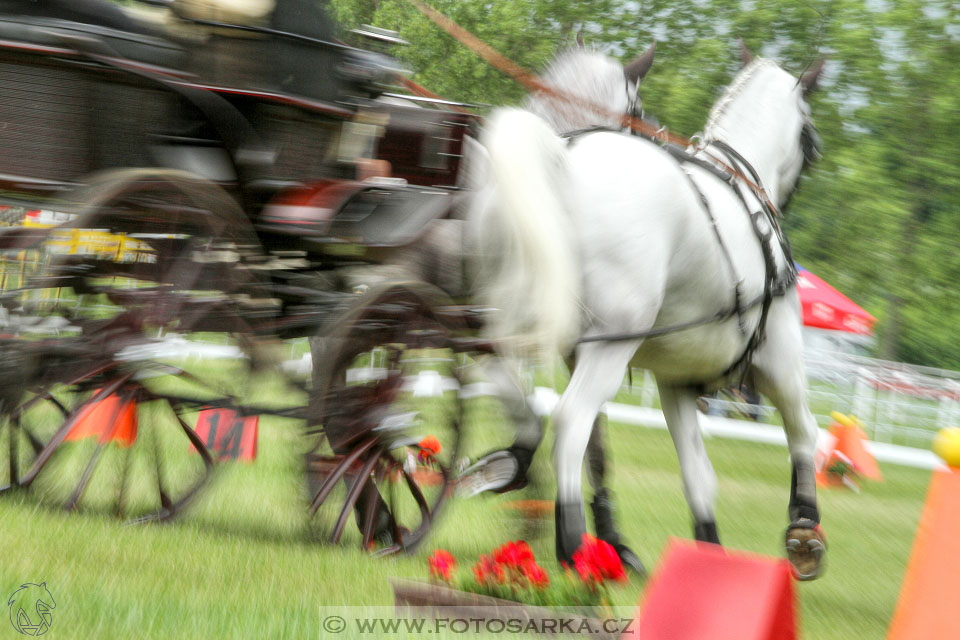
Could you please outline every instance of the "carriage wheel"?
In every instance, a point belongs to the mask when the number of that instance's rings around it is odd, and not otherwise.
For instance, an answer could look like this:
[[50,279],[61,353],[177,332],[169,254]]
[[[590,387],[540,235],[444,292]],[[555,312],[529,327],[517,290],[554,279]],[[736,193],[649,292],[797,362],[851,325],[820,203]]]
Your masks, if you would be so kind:
[[229,321],[238,309],[247,311],[253,300],[266,298],[266,277],[255,267],[264,260],[254,230],[236,201],[218,185],[187,173],[173,170],[129,169],[104,172],[92,177],[85,186],[75,192],[66,208],[73,219],[51,230],[44,246],[44,274],[27,280],[21,303],[26,313],[49,320],[50,316],[63,316],[73,328],[88,333],[109,324],[111,329],[154,334],[164,331],[186,332],[208,329],[223,331],[222,319]]
[[[42,318],[41,326],[69,326],[68,337],[42,336],[32,347],[36,369],[5,404],[0,449],[6,478],[0,477],[0,487],[25,488],[67,509],[101,506],[138,521],[175,516],[204,486],[213,468],[212,455],[194,429],[202,415],[219,409],[218,418],[248,414],[237,399],[246,395],[259,368],[247,318],[251,298],[263,297],[263,278],[249,265],[260,256],[255,235],[236,201],[214,184],[181,172],[162,170],[121,170],[98,175],[76,194],[73,220],[51,231],[45,274],[30,280],[21,295],[24,314]],[[170,357],[171,336],[187,345],[200,334],[218,344],[213,350],[233,357],[213,362]]]
[[312,495],[311,514],[315,514],[340,484],[344,495],[329,537],[335,543],[343,537],[350,514],[354,515],[362,546],[382,554],[415,549],[424,539],[452,491],[462,436],[462,409],[459,396],[458,353],[451,339],[458,328],[438,317],[436,310],[444,301],[441,294],[425,285],[399,285],[384,286],[368,295],[340,325],[338,332],[313,349],[315,358],[321,358],[322,379],[313,383],[319,394],[322,437],[307,455],[308,484]]

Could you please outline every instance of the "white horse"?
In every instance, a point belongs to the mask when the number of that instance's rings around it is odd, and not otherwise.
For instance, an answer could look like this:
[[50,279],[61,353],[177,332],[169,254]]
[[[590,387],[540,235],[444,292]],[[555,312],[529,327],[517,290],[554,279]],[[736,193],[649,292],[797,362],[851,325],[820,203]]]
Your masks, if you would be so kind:
[[[497,327],[500,337],[539,347],[546,353],[564,353],[577,342],[577,365],[556,409],[557,555],[569,563],[586,527],[581,489],[581,467],[595,415],[617,390],[630,363],[649,369],[657,378],[663,410],[675,444],[697,540],[719,543],[714,514],[716,477],[704,448],[696,414],[696,400],[705,388],[722,385],[733,376],[748,375],[757,389],[771,399],[783,416],[793,468],[786,547],[798,579],[816,578],[825,547],[816,500],[813,457],[817,428],[806,402],[799,305],[790,258],[775,236],[768,244],[772,289],[782,288],[761,305],[767,282],[764,251],[749,214],[761,210],[761,199],[736,179],[742,197],[705,165],[718,166],[718,157],[750,176],[750,165],[770,201],[781,205],[787,201],[806,161],[814,156],[816,135],[804,96],[815,85],[822,63],[798,80],[768,59],[749,61],[713,108],[703,134],[703,148],[695,153],[705,163],[680,162],[660,145],[638,137],[609,132],[586,134],[566,145],[537,115],[519,109],[500,110],[489,119],[483,141],[490,156],[491,202],[485,221],[494,276],[488,287],[490,305],[502,310]],[[759,216],[760,231],[772,231],[773,217]]]
[[[560,53],[541,76],[543,83],[557,94],[533,93],[526,99],[525,108],[541,117],[555,133],[563,134],[595,128],[621,130],[623,115],[639,117],[642,112],[638,86],[652,65],[656,46],[654,42],[649,48],[626,65],[606,55],[580,46]],[[526,486],[529,467],[543,437],[543,422],[524,397],[510,367],[503,358],[487,360],[485,374],[498,387],[498,396],[516,427],[516,437],[510,447],[488,453],[477,460],[464,474],[460,481],[467,495],[488,491],[501,493]],[[606,486],[607,464],[603,435],[603,422],[598,415],[587,446],[588,476],[595,495],[591,504],[597,536],[613,545],[626,566],[639,573],[646,573],[642,561],[623,541],[613,517],[613,496]],[[463,174],[463,185],[468,188],[486,184],[489,162],[484,147],[468,137],[469,151],[464,159],[469,162]],[[468,234],[470,239],[482,238],[485,216],[469,215],[474,211],[491,206],[490,193],[480,188],[467,210],[468,221],[475,226]],[[565,354],[570,370],[577,364],[571,354]]]
[[[627,65],[598,52],[579,47],[560,53],[543,74],[542,81],[566,99],[548,95],[532,95],[525,105],[546,120],[556,133],[560,133],[597,126],[619,128],[623,114],[639,115],[640,105],[637,87],[653,63],[655,44]],[[468,494],[490,491],[502,492],[521,487],[526,483],[526,472],[543,437],[542,419],[533,411],[511,369],[501,358],[488,358],[483,361],[485,375],[496,387],[498,397],[516,428],[516,438],[510,447],[484,456],[464,476]],[[411,277],[430,282],[456,297],[468,294],[457,274],[462,272],[459,263],[470,253],[475,230],[463,229],[475,221],[467,218],[477,205],[472,202],[454,219],[436,220],[420,242],[388,265],[374,267],[359,274],[364,284],[374,284],[377,280]],[[605,466],[603,446],[598,429],[589,446],[591,484],[595,489],[594,512],[599,536],[614,545],[627,565],[639,571],[644,569],[635,554],[623,544],[614,524],[608,491],[604,488]],[[473,138],[467,136],[460,171],[460,182],[463,189],[486,182],[488,162],[485,149]],[[327,354],[336,346],[327,338],[312,338],[314,386],[321,388]],[[358,498],[357,513],[364,513],[368,499],[381,500],[374,488]],[[390,524],[383,518],[375,534],[377,538],[389,537]],[[484,197],[484,192],[477,192],[471,199]]]

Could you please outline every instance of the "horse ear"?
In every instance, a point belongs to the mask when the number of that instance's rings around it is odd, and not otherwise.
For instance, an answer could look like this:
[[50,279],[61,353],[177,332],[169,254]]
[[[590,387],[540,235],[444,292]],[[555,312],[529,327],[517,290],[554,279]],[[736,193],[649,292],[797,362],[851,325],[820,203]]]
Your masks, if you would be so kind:
[[582,29],[577,31],[576,38],[576,44],[579,49],[583,49],[585,48]]
[[654,57],[656,45],[655,40],[646,51],[624,67],[624,73],[629,81],[638,84],[645,76],[652,65]]
[[808,71],[804,73],[800,80],[800,82],[804,89],[805,94],[812,91],[816,88],[818,79],[825,65],[825,58],[821,58],[810,67]]
[[753,56],[747,47],[743,39],[741,37],[738,42],[742,64],[743,67],[745,67],[753,60]]

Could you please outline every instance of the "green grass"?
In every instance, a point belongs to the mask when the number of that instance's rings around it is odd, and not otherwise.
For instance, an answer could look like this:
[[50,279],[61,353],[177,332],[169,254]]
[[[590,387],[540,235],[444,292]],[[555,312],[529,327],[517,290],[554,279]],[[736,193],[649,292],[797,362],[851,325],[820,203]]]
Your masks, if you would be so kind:
[[[300,441],[294,428],[264,420],[257,463],[225,465],[210,488],[184,518],[166,525],[126,526],[102,513],[66,514],[39,503],[30,495],[10,496],[0,502],[0,596],[11,594],[21,583],[46,581],[57,602],[50,638],[322,638],[318,608],[392,604],[390,577],[425,578],[427,553],[438,546],[452,551],[466,571],[478,555],[524,532],[502,507],[509,498],[553,496],[548,477],[549,442],[542,448],[535,465],[541,483],[517,496],[484,497],[453,502],[419,555],[373,559],[357,549],[356,526],[349,522],[346,544],[334,547],[319,543],[331,516],[311,524],[305,516]],[[798,585],[803,637],[812,640],[883,639],[894,607],[929,476],[926,472],[884,465],[885,483],[867,485],[860,494],[836,490],[821,493],[823,517],[830,544],[827,572],[821,580]],[[672,445],[666,432],[612,424],[608,434],[612,447],[619,522],[628,540],[651,568],[672,536],[689,537],[691,527]],[[779,556],[789,483],[789,465],[784,448],[715,439],[707,444],[719,477],[718,524],[726,546]],[[488,433],[496,408],[481,400],[473,410],[484,440],[506,438],[506,432]],[[552,572],[552,524],[546,523],[544,535],[531,541],[538,558]],[[642,594],[643,581],[634,578],[627,587],[613,590],[614,604],[631,607]],[[19,636],[4,623],[0,623],[0,638]]]

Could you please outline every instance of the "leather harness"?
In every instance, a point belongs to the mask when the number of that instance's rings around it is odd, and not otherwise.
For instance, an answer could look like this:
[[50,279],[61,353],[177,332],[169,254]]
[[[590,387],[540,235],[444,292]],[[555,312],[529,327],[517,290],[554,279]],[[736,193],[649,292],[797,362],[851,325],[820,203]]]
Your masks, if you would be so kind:
[[[745,313],[756,306],[761,306],[760,320],[751,335],[743,352],[720,376],[726,377],[739,369],[744,377],[755,351],[763,341],[769,308],[774,298],[785,295],[788,289],[795,284],[797,275],[789,244],[780,227],[777,212],[762,191],[762,185],[757,190],[753,185],[761,185],[759,175],[746,159],[734,149],[722,141],[713,141],[707,144],[723,154],[725,162],[718,159],[720,166],[681,147],[641,133],[640,137],[656,143],[681,165],[687,164],[703,169],[729,186],[740,201],[748,216],[763,253],[765,273],[763,293],[744,303],[741,289],[742,279],[737,276],[730,253],[721,236],[707,198],[697,186],[688,171],[684,171],[691,188],[698,196],[712,228],[734,282],[734,300],[732,306],[705,317],[666,327],[661,327],[641,332],[599,335],[581,338],[577,343],[626,341],[660,336],[724,320],[737,316],[741,333],[746,334]],[[622,133],[609,127],[597,126],[561,134],[571,145],[584,135],[600,132]],[[772,241],[775,236],[787,264],[786,274],[778,274]],[[758,210],[752,211],[743,191],[744,184],[748,185],[760,206]],[[746,170],[755,183],[751,185],[734,172],[720,167],[727,166]],[[766,229],[762,229],[761,220],[766,221]]]

